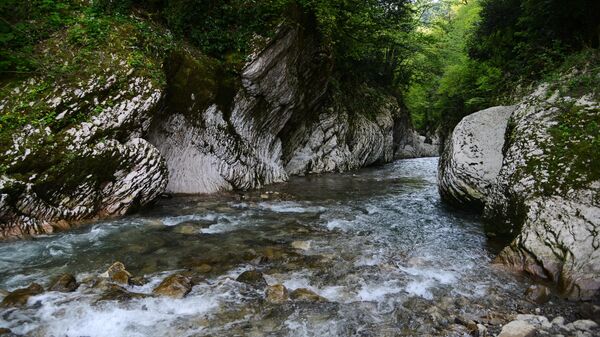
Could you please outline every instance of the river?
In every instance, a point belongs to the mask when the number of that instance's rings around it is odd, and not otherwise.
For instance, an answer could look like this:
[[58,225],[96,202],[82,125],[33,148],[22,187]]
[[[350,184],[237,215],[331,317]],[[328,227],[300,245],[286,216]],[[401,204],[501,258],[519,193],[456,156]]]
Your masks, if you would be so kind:
[[[455,323],[470,319],[486,322],[513,312],[531,312],[537,307],[522,298],[529,281],[491,264],[495,252],[490,248],[478,217],[449,209],[441,203],[436,186],[437,158],[424,158],[401,161],[356,172],[292,178],[288,183],[270,186],[260,191],[165,199],[141,213],[118,220],[99,222],[68,232],[0,245],[0,288],[10,290],[36,282],[44,285],[61,273],[73,273],[82,284],[77,291],[69,293],[49,292],[30,298],[28,308],[0,310],[0,327],[10,328],[14,333],[35,336],[379,336],[462,335],[467,328]],[[152,296],[122,301],[98,301],[100,294],[89,282],[107,269],[115,261],[121,261],[133,275],[144,276],[148,283],[126,286],[128,291],[147,294],[168,275],[174,272],[184,272],[194,276],[194,288],[182,299]],[[260,270],[269,285],[282,284],[290,291],[305,287],[327,300],[318,301],[289,300],[279,304],[265,300],[265,288],[236,281],[237,276],[247,270]]]

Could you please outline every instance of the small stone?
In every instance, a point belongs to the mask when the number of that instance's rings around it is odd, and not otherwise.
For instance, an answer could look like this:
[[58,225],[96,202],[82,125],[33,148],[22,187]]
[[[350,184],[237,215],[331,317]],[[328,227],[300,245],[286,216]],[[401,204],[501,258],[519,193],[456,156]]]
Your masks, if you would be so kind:
[[291,244],[292,248],[302,250],[309,250],[311,246],[311,242],[309,241],[293,241]]
[[315,302],[327,302],[327,299],[306,288],[298,288],[300,289],[296,289],[290,293],[290,298],[294,300],[300,301]]
[[52,283],[48,289],[50,291],[68,292],[72,292],[76,290],[79,286],[77,282],[75,277],[71,274],[66,273],[61,275],[57,278]]
[[236,281],[241,282],[252,285],[262,287],[266,287],[267,283],[264,278],[262,273],[256,270],[249,270],[251,271],[246,271],[242,273],[237,277]]
[[22,307],[27,305],[27,302],[30,297],[41,294],[45,290],[42,286],[36,283],[32,283],[26,288],[22,288],[15,290],[7,295],[0,303],[0,307]]
[[516,320],[518,321],[513,321],[507,324],[502,328],[501,332],[497,337],[533,337],[536,332],[536,328],[532,325],[524,321],[520,321]]
[[572,324],[575,329],[585,331],[591,331],[594,329],[598,328],[598,324],[591,320],[578,320],[572,323]]
[[123,263],[119,262],[114,262],[102,276],[110,279],[114,282],[125,285],[129,284],[129,280],[132,276],[126,269]]
[[7,335],[12,334],[12,331],[10,329],[6,328],[0,328],[0,335]]
[[286,287],[280,284],[276,284],[276,285],[269,286],[267,289],[267,295],[266,297],[267,301],[272,303],[279,304],[284,302],[288,300],[289,296]]
[[174,233],[183,234],[187,235],[198,234],[199,230],[194,226],[190,224],[184,224],[180,225],[177,225],[173,231]]
[[192,288],[192,284],[190,278],[180,274],[173,274],[164,279],[153,291],[154,294],[176,298],[182,298],[190,292]]
[[541,327],[547,329],[553,328],[552,327],[552,325],[546,317],[538,315],[524,314],[520,314],[516,316],[516,320],[520,321],[524,321],[533,325],[538,328]]

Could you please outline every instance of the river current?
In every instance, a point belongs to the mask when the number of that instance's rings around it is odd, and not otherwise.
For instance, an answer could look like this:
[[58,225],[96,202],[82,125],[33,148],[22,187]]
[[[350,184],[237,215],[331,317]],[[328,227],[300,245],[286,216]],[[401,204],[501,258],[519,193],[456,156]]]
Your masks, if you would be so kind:
[[[61,273],[72,273],[83,284],[73,293],[49,292],[30,298],[26,309],[0,309],[0,327],[10,328],[13,333],[34,336],[319,336],[388,336],[461,335],[468,332],[456,323],[473,317],[489,321],[515,311],[533,310],[534,306],[522,299],[529,282],[492,264],[494,252],[489,245],[478,217],[449,209],[441,203],[436,186],[437,158],[425,158],[403,161],[350,173],[295,177],[287,183],[267,187],[261,191],[165,199],[141,213],[118,220],[94,223],[75,230],[22,241],[0,244],[0,288],[11,290],[36,282],[45,285]],[[104,272],[114,261],[121,261],[133,275],[146,277],[147,284],[126,286],[128,291],[150,295],[153,288],[172,272],[194,273],[196,281],[190,293],[182,299],[152,296],[122,301],[114,300],[99,301],[99,293],[85,282]],[[237,276],[247,270],[260,270],[269,285],[282,284],[290,291],[300,288],[311,290],[327,300],[318,302],[289,300],[276,304],[265,300],[265,288],[236,281]]]

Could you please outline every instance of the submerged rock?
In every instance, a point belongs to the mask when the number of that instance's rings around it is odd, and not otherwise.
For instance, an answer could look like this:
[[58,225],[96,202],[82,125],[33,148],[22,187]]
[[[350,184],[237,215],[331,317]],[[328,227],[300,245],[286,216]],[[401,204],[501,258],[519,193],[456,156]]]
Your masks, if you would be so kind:
[[267,283],[265,279],[264,278],[262,273],[256,270],[248,270],[250,271],[245,271],[239,275],[236,279],[236,281],[260,287],[266,287]]
[[40,294],[44,292],[44,288],[40,285],[36,283],[31,283],[28,287],[15,290],[9,293],[0,303],[0,307],[21,307],[26,306],[28,301],[31,296],[35,296]]
[[179,274],[173,274],[164,279],[153,291],[154,294],[176,298],[183,298],[191,291],[192,287],[192,281],[190,277]]
[[62,274],[54,280],[47,290],[51,291],[68,292],[72,292],[76,290],[79,286],[79,285],[75,277],[71,274]]
[[134,299],[139,299],[148,297],[148,294],[137,293],[131,292],[120,286],[114,284],[110,284],[97,301],[97,302],[106,301],[112,301],[125,302]]
[[298,301],[315,302],[325,302],[329,301],[325,298],[308,289],[304,288],[300,288],[293,290],[289,295],[291,299]]

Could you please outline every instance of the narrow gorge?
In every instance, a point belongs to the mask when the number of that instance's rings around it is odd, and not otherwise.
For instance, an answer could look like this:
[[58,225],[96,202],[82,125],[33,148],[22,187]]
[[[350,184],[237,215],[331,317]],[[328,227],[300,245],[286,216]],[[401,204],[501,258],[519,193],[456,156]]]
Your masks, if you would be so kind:
[[590,0],[564,7],[558,0],[369,0],[365,1],[311,0],[92,0],[8,0],[0,6],[0,336],[64,337],[231,336],[491,336],[508,337],[563,336],[592,337],[600,334],[600,98],[599,5]]

